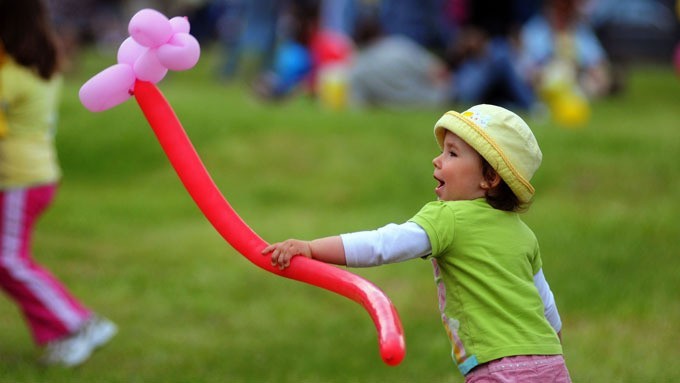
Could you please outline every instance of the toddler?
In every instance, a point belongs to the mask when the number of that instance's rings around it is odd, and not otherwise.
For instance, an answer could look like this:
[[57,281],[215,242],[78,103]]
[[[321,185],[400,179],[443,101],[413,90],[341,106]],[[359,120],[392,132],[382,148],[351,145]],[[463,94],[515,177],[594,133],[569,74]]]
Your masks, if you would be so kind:
[[530,128],[519,116],[501,107],[490,105],[477,105],[462,113],[448,112],[435,124],[434,134],[442,152],[433,161],[437,200],[426,204],[414,217],[402,224],[389,224],[376,230],[351,233],[308,241],[291,239],[270,245],[261,252],[271,256],[272,264],[283,269],[289,266],[292,256],[301,255],[328,263],[359,268],[428,257],[433,264],[442,321],[452,346],[452,358],[467,382],[571,382],[562,354],[561,339],[561,322],[552,293],[542,271],[542,264],[537,238],[518,215],[531,203],[535,190],[529,181],[541,163],[542,153]]

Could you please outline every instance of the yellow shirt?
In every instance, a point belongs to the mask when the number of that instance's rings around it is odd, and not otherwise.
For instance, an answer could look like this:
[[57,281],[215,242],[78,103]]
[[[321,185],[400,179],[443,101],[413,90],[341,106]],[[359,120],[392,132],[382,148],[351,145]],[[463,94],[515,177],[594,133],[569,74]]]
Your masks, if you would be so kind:
[[40,77],[32,70],[17,64],[11,57],[5,57],[0,69],[0,113],[6,127],[4,134],[0,130],[0,189],[31,186],[54,182],[60,178],[61,172],[58,162],[54,140],[55,138],[58,101],[58,96],[61,89],[62,79],[58,75],[47,81]]

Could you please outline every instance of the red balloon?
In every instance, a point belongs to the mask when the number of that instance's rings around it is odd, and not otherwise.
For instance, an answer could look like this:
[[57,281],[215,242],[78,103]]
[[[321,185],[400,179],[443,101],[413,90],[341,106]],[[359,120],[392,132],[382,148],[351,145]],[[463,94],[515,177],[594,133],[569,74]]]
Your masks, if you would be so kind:
[[310,48],[315,66],[321,66],[332,63],[344,62],[350,58],[353,51],[353,44],[349,38],[341,34],[331,31],[325,30],[321,30],[314,35],[310,44]]
[[268,244],[254,232],[239,216],[233,209],[212,180],[173,110],[158,88],[153,83],[137,80],[134,93],[136,99],[158,140],[179,177],[201,211],[227,242],[250,261],[262,269],[280,276],[311,284],[342,295],[362,305],[370,315],[377,329],[381,357],[386,364],[394,366],[399,364],[405,356],[405,346],[403,330],[397,311],[387,296],[372,283],[343,269],[304,257],[294,257],[289,267],[282,271],[271,265],[269,257],[260,253]]

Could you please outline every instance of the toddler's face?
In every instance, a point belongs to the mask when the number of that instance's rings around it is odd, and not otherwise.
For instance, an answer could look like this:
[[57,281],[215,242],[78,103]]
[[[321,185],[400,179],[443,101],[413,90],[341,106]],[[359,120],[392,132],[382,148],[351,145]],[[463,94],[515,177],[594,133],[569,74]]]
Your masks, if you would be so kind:
[[474,149],[452,132],[447,131],[444,140],[444,145],[442,153],[433,159],[434,171],[434,177],[438,182],[435,192],[440,200],[448,201],[457,200],[469,200],[484,197],[486,191],[481,187],[484,181],[482,169],[482,158]]

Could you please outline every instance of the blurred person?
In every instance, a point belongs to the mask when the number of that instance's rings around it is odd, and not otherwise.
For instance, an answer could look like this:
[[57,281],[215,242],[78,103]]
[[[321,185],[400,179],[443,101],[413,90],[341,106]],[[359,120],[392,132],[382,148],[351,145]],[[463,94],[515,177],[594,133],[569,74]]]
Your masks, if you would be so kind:
[[[678,29],[678,40],[675,46],[673,58],[673,63],[676,71],[680,76],[680,29]],[[679,22],[680,20],[680,0],[676,0],[676,15]]]
[[229,79],[240,77],[251,80],[263,70],[271,66],[274,59],[274,53],[278,37],[278,30],[282,11],[286,0],[224,0],[226,11],[218,22],[218,35],[222,44],[225,59],[221,73],[224,78]]
[[357,9],[362,7],[362,3],[367,0],[322,0],[320,16],[321,20],[321,24],[325,29],[348,36],[351,36],[355,26]]
[[427,49],[434,51],[442,51],[449,37],[450,28],[447,16],[448,0],[379,0],[381,23],[386,35],[402,35],[411,39]]
[[348,69],[349,104],[355,106],[371,106],[406,107],[441,106],[448,104],[448,72],[444,61],[405,35],[386,35],[383,31],[378,14],[368,11],[358,19],[354,34],[357,50]]
[[54,141],[59,94],[62,82],[60,71],[60,52],[43,3],[39,0],[0,0],[0,113],[3,117],[5,130],[0,132],[0,286],[19,307],[37,344],[44,349],[40,361],[48,365],[76,366],[88,359],[94,349],[107,343],[118,331],[114,323],[94,313],[78,301],[47,269],[36,262],[31,252],[31,243],[35,222],[51,204],[55,195],[61,175]]
[[521,69],[524,74],[541,93],[556,92],[553,88],[561,86],[573,86],[575,90],[590,99],[609,94],[611,83],[610,66],[605,52],[592,28],[584,19],[579,9],[583,0],[547,0],[542,11],[532,17],[523,27],[521,33]]
[[63,58],[61,63],[62,71],[77,69],[78,62],[70,59],[79,55],[82,42],[90,29],[89,24],[90,17],[94,12],[95,4],[95,0],[46,0],[48,13],[51,17],[51,22],[56,33],[58,34]]
[[509,110],[493,105],[477,105],[462,113],[449,111],[436,122],[434,132],[441,153],[433,159],[436,201],[429,202],[407,222],[399,224],[392,223],[375,230],[349,233],[307,241],[291,239],[269,245],[261,251],[264,256],[270,256],[272,265],[283,270],[289,266],[293,257],[300,255],[323,262],[354,267],[369,267],[422,258],[432,261],[438,293],[441,318],[452,347],[451,356],[466,382],[542,382],[565,383],[570,381],[561,343],[562,323],[551,291],[543,272],[541,255],[536,235],[521,219],[518,213],[528,208],[536,191],[530,182],[542,159],[542,153],[530,128],[521,118]]
[[69,72],[78,70],[79,61],[75,59],[81,51],[81,47],[91,43],[103,50],[107,50],[124,38],[127,27],[123,20],[124,6],[124,0],[45,0],[52,25],[59,37],[62,53],[62,72]]
[[447,52],[447,60],[453,72],[451,87],[452,97],[456,102],[466,105],[481,103],[493,103],[527,111],[532,110],[536,107],[536,97],[529,83],[522,77],[517,65],[518,55],[515,36],[520,20],[516,14],[517,6],[514,1],[476,0],[467,0],[464,7],[466,13],[462,18],[460,31],[453,37]]
[[271,69],[263,73],[254,85],[255,94],[265,100],[283,100],[305,85],[309,93],[316,97],[318,74],[324,67],[346,61],[352,55],[353,47],[352,40],[343,34],[325,28],[321,21],[322,0],[290,0],[284,9],[280,41],[275,52],[274,61]]
[[245,10],[245,0],[217,0],[213,2],[213,6],[221,8],[221,13],[217,20],[216,27],[217,39],[221,49],[222,62],[220,63],[219,74],[222,78],[229,80],[233,79],[236,75],[239,66],[240,56],[239,48],[240,40],[243,30]]

